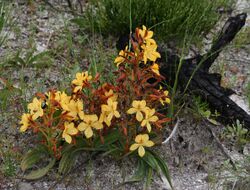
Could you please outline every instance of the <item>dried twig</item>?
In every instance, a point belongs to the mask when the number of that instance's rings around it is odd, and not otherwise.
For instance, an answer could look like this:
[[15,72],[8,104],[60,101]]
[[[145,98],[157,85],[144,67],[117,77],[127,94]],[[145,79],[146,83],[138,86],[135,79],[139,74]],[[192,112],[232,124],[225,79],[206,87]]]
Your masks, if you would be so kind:
[[170,139],[174,136],[176,132],[180,121],[178,117],[177,119],[177,124],[176,122],[175,126],[173,130],[167,139],[162,142],[162,144],[167,144]]
[[[232,158],[228,152],[228,151],[220,141],[219,139],[214,132],[210,125],[209,126],[204,118],[203,122],[204,126],[208,129],[215,140],[219,147],[222,151],[223,154],[229,159],[230,163],[233,167],[234,170],[237,170],[237,168]],[[210,123],[214,125],[214,124],[210,122]]]

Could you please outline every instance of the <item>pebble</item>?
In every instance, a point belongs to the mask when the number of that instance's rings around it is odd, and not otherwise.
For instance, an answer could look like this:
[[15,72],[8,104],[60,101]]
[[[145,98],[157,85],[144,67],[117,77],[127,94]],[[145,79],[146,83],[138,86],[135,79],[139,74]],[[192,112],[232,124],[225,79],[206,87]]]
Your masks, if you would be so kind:
[[17,190],[34,190],[34,187],[29,183],[24,182],[20,182],[18,185],[18,186]]

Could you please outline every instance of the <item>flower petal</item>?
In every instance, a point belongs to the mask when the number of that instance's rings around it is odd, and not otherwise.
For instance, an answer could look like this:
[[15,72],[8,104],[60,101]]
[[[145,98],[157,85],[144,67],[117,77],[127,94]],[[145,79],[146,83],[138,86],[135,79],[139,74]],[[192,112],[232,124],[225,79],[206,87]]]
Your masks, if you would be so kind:
[[149,138],[148,134],[143,134],[142,137],[141,137],[143,142],[147,142],[149,139]]
[[22,125],[20,128],[20,132],[25,132],[27,130],[28,126],[29,125]]
[[138,107],[140,101],[138,101],[134,100],[132,103],[132,105],[134,108]]
[[66,134],[64,136],[66,142],[70,144],[72,141],[72,137],[70,135]]
[[146,102],[147,101],[144,100],[140,101],[140,103],[141,107],[145,107],[146,106]]
[[86,123],[82,122],[77,126],[79,127],[77,127],[79,131],[83,131],[86,130],[86,129],[88,126]]
[[120,118],[120,113],[118,111],[114,111],[114,114],[116,118]]
[[144,119],[141,124],[142,128],[143,127],[146,125],[147,121],[147,120]]
[[150,147],[154,146],[154,142],[150,140],[149,140],[143,144],[143,146]]
[[149,132],[151,132],[151,125],[148,121],[147,126],[148,133]]
[[133,108],[131,108],[126,112],[129,114],[133,114],[137,112],[137,109]]
[[143,116],[142,112],[138,111],[136,113],[136,118],[139,122],[143,120]]
[[101,122],[97,121],[98,122],[95,122],[92,124],[93,128],[98,129],[102,129],[103,128],[103,124]]
[[93,136],[93,132],[91,127],[88,127],[84,132],[84,133],[87,139],[88,138],[89,138]]
[[143,157],[145,154],[145,150],[143,146],[140,146],[138,149],[138,153],[140,157]]
[[75,127],[70,127],[69,129],[68,127],[67,133],[70,135],[75,135],[79,132],[78,131]]
[[133,151],[137,149],[140,145],[136,143],[134,145],[133,143],[130,147],[130,151]]
[[137,143],[141,143],[142,139],[142,135],[140,134],[136,136],[135,141]]

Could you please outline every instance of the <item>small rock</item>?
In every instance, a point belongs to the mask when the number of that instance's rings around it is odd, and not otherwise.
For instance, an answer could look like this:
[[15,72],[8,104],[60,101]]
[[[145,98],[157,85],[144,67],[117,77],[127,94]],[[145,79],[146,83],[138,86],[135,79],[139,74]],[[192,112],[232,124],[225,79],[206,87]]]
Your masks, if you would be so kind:
[[246,144],[243,150],[243,154],[247,156],[249,156],[250,154],[250,144]]
[[16,189],[21,190],[34,190],[33,186],[29,183],[23,182],[22,182],[18,184],[18,188]]

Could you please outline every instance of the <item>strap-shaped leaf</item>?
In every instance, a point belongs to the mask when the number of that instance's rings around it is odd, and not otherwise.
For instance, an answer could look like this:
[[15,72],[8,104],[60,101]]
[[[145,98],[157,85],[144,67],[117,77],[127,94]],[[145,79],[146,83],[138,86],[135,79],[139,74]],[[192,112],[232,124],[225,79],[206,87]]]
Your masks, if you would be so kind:
[[172,189],[173,189],[173,185],[172,185],[170,173],[167,165],[165,161],[155,153],[152,151],[151,152],[154,156],[156,160],[157,161],[160,168],[164,176],[165,176],[169,183]]
[[35,148],[27,153],[23,158],[21,162],[21,167],[22,171],[26,171],[28,169],[32,168],[32,166],[42,159],[47,153],[47,151],[42,147],[38,147],[36,148]]
[[24,179],[31,180],[35,180],[40,178],[46,175],[50,169],[54,166],[56,160],[57,159],[53,158],[46,167],[33,171],[32,171],[27,175],[24,176]]
[[153,169],[152,168],[148,168],[147,173],[145,186],[147,187],[144,189],[148,189],[149,185],[150,186],[152,179],[153,173]]
[[148,169],[146,166],[145,162],[143,160],[139,159],[138,164],[138,168],[134,175],[124,183],[137,182],[142,181],[144,179]]
[[73,150],[71,151],[65,152],[62,156],[61,161],[60,159],[59,165],[58,172],[62,174],[64,174],[69,171],[74,164],[76,159],[76,157],[78,154],[78,152],[73,152]]
[[160,168],[157,161],[153,155],[148,151],[147,150],[145,154],[142,158],[152,169],[157,171],[158,174],[159,172],[159,170]]

